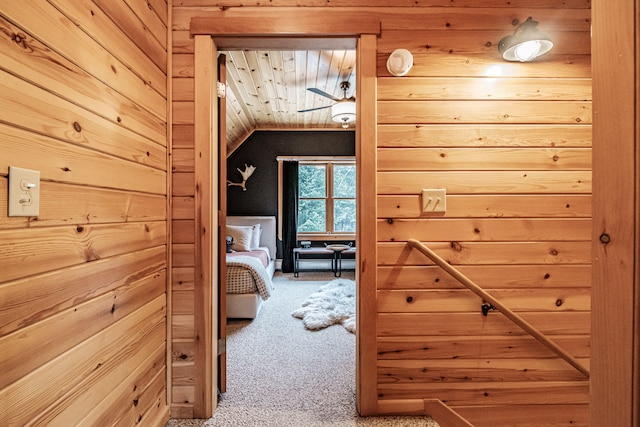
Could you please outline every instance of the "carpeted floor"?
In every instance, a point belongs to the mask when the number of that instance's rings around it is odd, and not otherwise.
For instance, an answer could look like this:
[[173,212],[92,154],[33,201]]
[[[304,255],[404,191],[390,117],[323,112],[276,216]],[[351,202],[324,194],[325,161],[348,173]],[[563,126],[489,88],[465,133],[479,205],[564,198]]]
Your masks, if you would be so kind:
[[[274,278],[275,289],[272,298],[266,302],[257,318],[253,321],[235,320],[229,322],[227,349],[227,392],[222,396],[213,418],[206,420],[170,420],[166,427],[210,427],[217,426],[250,427],[261,426],[294,427],[348,426],[439,427],[430,417],[359,417],[355,408],[355,336],[339,324],[317,331],[307,331],[300,319],[292,317],[291,312],[298,308],[303,301],[323,284],[335,278],[330,272],[301,272],[299,278],[277,272]],[[343,272],[343,277],[353,279],[353,272]]]

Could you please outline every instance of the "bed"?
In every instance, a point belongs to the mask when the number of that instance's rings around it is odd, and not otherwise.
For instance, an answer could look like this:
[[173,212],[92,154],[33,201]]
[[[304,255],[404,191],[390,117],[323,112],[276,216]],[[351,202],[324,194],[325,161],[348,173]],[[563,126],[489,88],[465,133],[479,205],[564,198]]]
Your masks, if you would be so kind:
[[226,221],[227,235],[233,237],[234,242],[231,246],[232,252],[226,254],[227,306],[227,318],[256,318],[263,304],[271,295],[272,280],[275,270],[276,244],[276,221],[274,216],[228,216]]

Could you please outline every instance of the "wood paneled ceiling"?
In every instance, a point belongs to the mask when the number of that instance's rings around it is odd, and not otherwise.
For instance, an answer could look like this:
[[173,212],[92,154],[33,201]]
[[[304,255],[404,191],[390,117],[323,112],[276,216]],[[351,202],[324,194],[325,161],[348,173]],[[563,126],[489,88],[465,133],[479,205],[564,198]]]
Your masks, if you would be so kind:
[[345,95],[340,88],[340,83],[347,80],[350,84],[350,88],[347,92],[347,98],[355,94],[355,69],[356,55],[355,50],[336,50],[324,51],[302,50],[295,51],[257,50],[230,50],[221,52],[226,55],[227,73],[227,91],[226,95],[227,107],[227,154],[232,153],[254,130],[287,129],[341,129],[341,125],[331,120],[331,107],[303,113],[297,111],[333,105],[335,101],[306,89],[317,88],[340,99]]

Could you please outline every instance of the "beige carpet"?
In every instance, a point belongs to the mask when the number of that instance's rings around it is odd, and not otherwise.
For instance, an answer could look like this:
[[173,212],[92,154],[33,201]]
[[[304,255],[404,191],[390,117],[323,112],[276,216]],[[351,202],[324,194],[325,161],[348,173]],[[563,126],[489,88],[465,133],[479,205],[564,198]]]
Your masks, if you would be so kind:
[[[253,321],[235,320],[228,323],[228,376],[227,391],[222,397],[214,416],[207,420],[170,420],[167,427],[200,426],[261,426],[294,427],[349,426],[438,427],[438,423],[427,417],[381,417],[369,418],[359,417],[355,408],[355,336],[339,324],[317,331],[308,331],[300,320],[291,316],[291,312],[322,285],[334,278],[331,273],[302,271],[299,278],[277,272],[274,278],[275,289],[272,298],[266,302],[259,316]],[[353,279],[353,272],[344,272],[343,277]]]

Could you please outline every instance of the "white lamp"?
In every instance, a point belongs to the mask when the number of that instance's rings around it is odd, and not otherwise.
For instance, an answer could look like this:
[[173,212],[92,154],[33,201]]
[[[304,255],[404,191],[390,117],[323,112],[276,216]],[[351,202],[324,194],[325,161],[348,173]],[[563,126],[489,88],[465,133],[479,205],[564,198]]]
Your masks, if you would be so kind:
[[517,27],[513,35],[507,36],[500,40],[498,47],[499,52],[505,60],[512,61],[528,62],[550,51],[553,45],[551,40],[537,29],[538,22],[529,17],[526,21]]
[[351,99],[344,99],[332,105],[331,110],[332,121],[339,123],[341,123],[343,128],[346,129],[348,128],[350,123],[355,122],[356,118],[356,103]]

